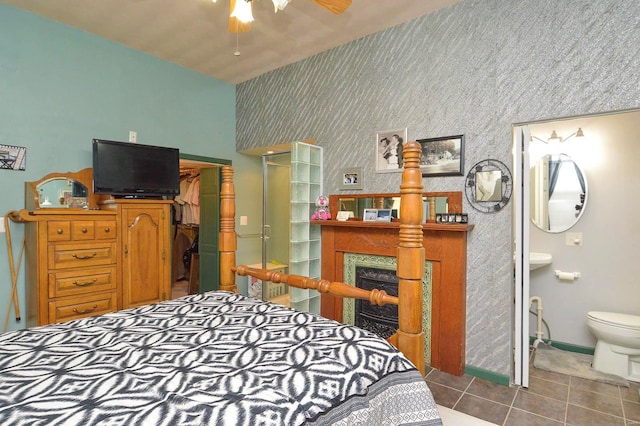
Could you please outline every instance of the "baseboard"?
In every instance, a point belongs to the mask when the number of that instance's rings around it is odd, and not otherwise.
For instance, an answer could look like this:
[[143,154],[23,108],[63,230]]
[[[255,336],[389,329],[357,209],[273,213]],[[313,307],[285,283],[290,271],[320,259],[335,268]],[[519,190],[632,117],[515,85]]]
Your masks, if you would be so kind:
[[498,384],[509,386],[510,384],[510,377],[469,365],[465,365],[465,374]]
[[[547,339],[541,339],[544,343],[553,347],[570,352],[572,352],[584,354],[593,355],[595,351],[595,348],[591,347],[561,342],[555,341],[550,341]],[[535,337],[530,337],[530,345],[533,345],[535,341]]]
[[[511,382],[509,376],[504,375],[472,366],[466,364],[465,369],[465,374],[485,380],[494,383],[509,386]],[[551,341],[543,339],[544,343],[559,349],[571,352],[593,355],[595,350],[594,348],[585,346],[578,345],[555,341]],[[530,337],[530,345],[533,345],[535,341],[535,337]]]

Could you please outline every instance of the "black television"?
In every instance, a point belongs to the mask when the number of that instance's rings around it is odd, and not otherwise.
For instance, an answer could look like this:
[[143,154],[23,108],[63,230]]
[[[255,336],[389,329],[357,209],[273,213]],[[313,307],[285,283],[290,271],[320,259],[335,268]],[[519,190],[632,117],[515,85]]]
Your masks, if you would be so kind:
[[120,198],[156,198],[171,197],[179,194],[179,149],[125,142],[97,139],[93,139],[92,149],[93,157],[93,190],[95,194],[105,194]]

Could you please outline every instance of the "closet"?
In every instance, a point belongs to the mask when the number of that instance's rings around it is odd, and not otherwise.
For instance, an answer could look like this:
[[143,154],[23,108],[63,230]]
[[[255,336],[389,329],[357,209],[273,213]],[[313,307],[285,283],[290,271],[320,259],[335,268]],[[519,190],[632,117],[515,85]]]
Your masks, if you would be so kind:
[[219,258],[218,251],[220,166],[231,162],[227,160],[189,156],[181,154],[180,167],[180,195],[175,197],[172,208],[171,248],[171,266],[172,298],[217,289],[219,278]]

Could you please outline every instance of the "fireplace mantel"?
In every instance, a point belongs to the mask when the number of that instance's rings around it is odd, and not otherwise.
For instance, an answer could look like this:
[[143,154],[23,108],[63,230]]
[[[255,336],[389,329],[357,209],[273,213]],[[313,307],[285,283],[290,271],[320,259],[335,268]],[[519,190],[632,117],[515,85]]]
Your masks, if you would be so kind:
[[[423,242],[425,249],[425,260],[431,261],[433,270],[432,281],[431,354],[431,367],[459,376],[464,373],[465,361],[466,303],[466,279],[467,233],[473,229],[473,225],[465,224],[442,224],[428,223],[423,225]],[[399,222],[366,222],[354,220],[342,221],[329,220],[310,222],[322,227],[322,278],[334,281],[342,281],[343,273],[343,261],[345,252],[395,257],[397,253]],[[324,317],[342,321],[342,300],[328,295],[322,294],[321,313]]]

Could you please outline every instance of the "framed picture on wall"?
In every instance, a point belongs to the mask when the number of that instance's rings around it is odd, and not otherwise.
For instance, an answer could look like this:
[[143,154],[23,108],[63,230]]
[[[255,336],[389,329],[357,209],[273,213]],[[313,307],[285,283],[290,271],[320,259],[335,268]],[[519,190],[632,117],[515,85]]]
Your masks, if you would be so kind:
[[361,190],[363,187],[363,175],[361,167],[353,167],[351,168],[347,168],[341,169],[339,176],[340,180],[340,190]]
[[420,167],[423,177],[442,176],[462,176],[464,167],[464,135],[450,136],[416,140],[421,146]]
[[402,129],[389,130],[377,132],[376,137],[376,172],[380,173],[393,172],[401,172],[403,169],[403,160],[402,156],[404,143],[407,141],[407,128]]
[[8,145],[0,145],[0,169],[14,170],[18,170],[23,171],[26,169],[26,148],[24,147]]

